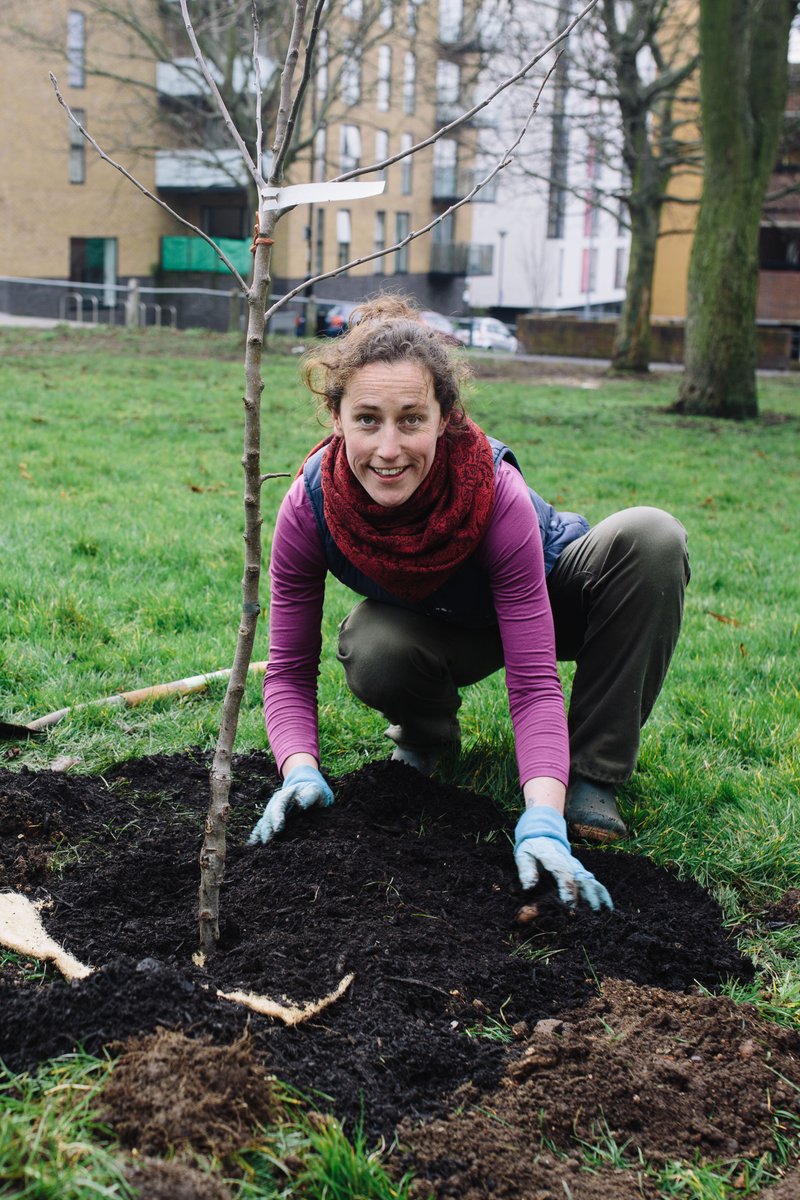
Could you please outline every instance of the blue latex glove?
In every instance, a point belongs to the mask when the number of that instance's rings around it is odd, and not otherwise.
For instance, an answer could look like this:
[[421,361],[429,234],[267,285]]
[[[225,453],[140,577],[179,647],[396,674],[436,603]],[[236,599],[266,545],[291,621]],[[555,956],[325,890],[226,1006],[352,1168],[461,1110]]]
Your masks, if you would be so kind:
[[321,774],[316,768],[306,765],[295,767],[287,774],[281,787],[272,796],[267,804],[263,815],[253,829],[248,840],[248,844],[268,843],[274,835],[283,829],[287,815],[294,806],[307,810],[314,805],[329,806],[334,802],[333,793]]
[[594,911],[604,905],[613,910],[614,906],[608,891],[571,853],[564,816],[547,806],[537,806],[526,810],[516,825],[514,856],[523,890],[534,887],[539,879],[540,868],[547,870],[555,879],[561,901],[573,907],[577,904],[579,896],[584,898]]

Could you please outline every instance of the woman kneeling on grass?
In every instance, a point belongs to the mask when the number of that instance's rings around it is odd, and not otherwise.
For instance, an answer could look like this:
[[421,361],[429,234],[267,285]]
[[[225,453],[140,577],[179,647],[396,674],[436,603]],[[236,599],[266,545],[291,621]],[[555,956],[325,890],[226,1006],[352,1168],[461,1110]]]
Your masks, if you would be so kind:
[[[267,842],[282,829],[289,810],[333,803],[333,793],[320,772],[316,690],[325,578],[328,571],[365,598],[340,626],[338,656],[353,694],[388,718],[394,758],[430,775],[443,752],[459,746],[459,690],[504,667],[525,809],[516,826],[514,855],[522,888],[534,887],[542,867],[554,877],[562,900],[573,905],[581,896],[594,908],[613,905],[606,889],[571,854],[567,831],[593,841],[613,841],[627,832],[615,806],[615,786],[629,777],[636,763],[640,731],[661,687],[678,635],[688,571],[685,530],[674,518],[654,508],[633,508],[608,518],[592,529],[578,514],[559,513],[528,488],[510,450],[485,434],[464,414],[459,391],[468,370],[406,302],[391,296],[363,304],[349,332],[309,358],[304,378],[331,412],[334,434],[310,454],[280,508],[272,546],[270,649],[264,684],[264,709],[269,742],[284,780],[251,834],[250,843]],[[556,665],[557,657],[576,660],[568,723]]]

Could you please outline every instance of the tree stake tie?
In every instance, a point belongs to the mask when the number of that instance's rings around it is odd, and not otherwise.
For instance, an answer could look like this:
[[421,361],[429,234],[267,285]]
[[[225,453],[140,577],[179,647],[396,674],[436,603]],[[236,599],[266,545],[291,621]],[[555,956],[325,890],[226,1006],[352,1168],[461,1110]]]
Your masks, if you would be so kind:
[[256,214],[254,229],[254,236],[253,241],[249,249],[251,253],[255,254],[259,245],[264,245],[269,246],[274,245],[274,239],[261,235],[259,219],[259,215]]

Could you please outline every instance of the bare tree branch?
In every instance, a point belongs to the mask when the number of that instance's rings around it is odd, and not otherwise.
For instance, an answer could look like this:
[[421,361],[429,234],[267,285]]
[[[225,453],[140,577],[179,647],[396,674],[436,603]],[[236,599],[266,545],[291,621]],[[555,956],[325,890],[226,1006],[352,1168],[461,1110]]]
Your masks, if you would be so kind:
[[[277,117],[270,178],[270,183],[280,183],[282,176],[284,163],[290,143],[293,125],[292,118],[294,107],[292,100],[292,81],[299,55],[299,49],[305,22],[306,0],[296,0],[293,26],[281,80],[280,96]],[[304,72],[304,80],[308,77]]]
[[[326,0],[317,0],[315,7],[310,30],[307,38],[302,77],[297,90],[286,127],[285,145],[287,150],[291,143],[311,75],[311,71],[314,58],[314,52],[320,27],[321,16],[325,6]],[[280,162],[284,161],[283,154]]]
[[216,242],[198,227],[182,217],[165,202],[154,194],[119,163],[108,155],[77,118],[61,93],[56,77],[51,71],[49,75],[57,100],[66,112],[70,120],[95,150],[101,159],[116,169],[144,195],[159,206],[178,222],[203,239],[214,251],[235,279],[243,293],[247,294],[248,286],[235,267]]
[[[410,232],[406,237],[390,246],[350,261],[327,272],[323,272],[305,281],[279,298],[265,313],[265,320],[269,319],[287,303],[312,285],[337,276],[352,268],[389,255],[404,247],[417,238],[429,232],[451,214],[470,202],[478,192],[496,177],[498,173],[514,161],[514,152],[523,140],[538,109],[542,93],[557,65],[557,58],[545,76],[517,135],[488,174],[474,185],[467,195],[458,200],[424,226]],[[443,127],[434,137],[434,141],[445,134],[448,127]],[[367,170],[377,170],[374,166]]]
[[234,123],[224,102],[216,82],[211,73],[199,45],[187,7],[187,0],[180,0],[181,12],[197,63],[210,89],[225,124],[242,156],[243,161],[258,188],[263,187],[266,183],[251,156],[244,141]]
[[431,145],[441,138],[464,124],[485,108],[500,94],[526,76],[546,55],[550,53],[566,39],[578,23],[599,4],[599,0],[592,0],[579,12],[562,32],[552,39],[548,45],[531,59],[518,71],[505,79],[480,101],[449,123],[441,127],[431,136],[380,162],[364,167],[359,167],[335,177],[331,182],[342,182],[370,172],[377,172]]
[[256,0],[251,0],[251,7],[253,27],[253,48],[252,55],[254,67],[255,89],[256,93],[255,100],[256,126],[256,152],[259,171],[263,164],[262,82],[261,77],[259,46],[260,28]]

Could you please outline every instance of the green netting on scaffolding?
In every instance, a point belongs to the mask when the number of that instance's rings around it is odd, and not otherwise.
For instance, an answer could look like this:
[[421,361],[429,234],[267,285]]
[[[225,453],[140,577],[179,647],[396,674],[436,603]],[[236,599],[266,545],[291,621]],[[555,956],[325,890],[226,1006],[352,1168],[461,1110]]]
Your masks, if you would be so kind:
[[[210,245],[201,238],[188,236],[164,236],[161,240],[161,266],[163,270],[179,272],[196,272],[227,273],[227,268]],[[250,243],[248,239],[218,238],[217,243],[242,276],[249,273],[251,266]]]

